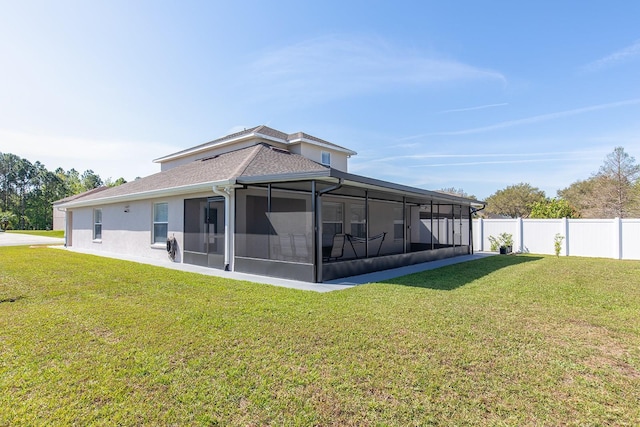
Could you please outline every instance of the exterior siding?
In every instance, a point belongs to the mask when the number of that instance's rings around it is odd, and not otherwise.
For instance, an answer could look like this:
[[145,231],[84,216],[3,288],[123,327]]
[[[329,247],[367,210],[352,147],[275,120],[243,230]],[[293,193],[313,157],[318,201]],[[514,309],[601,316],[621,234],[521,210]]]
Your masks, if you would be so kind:
[[55,207],[53,207],[53,230],[65,230],[65,226],[66,216],[64,211],[59,210]]
[[[127,254],[134,254],[141,257],[165,260],[169,263],[172,262],[167,256],[165,243],[152,244],[153,213],[153,203],[167,202],[169,210],[168,237],[174,236],[178,242],[178,251],[174,262],[182,262],[184,198],[212,196],[212,194],[156,199],[151,199],[126,203],[120,203],[97,206],[102,210],[102,241],[93,241],[93,207],[73,209],[72,247],[94,251]],[[129,212],[124,212],[127,205]]]
[[322,151],[331,153],[331,167],[344,172],[348,172],[348,156],[341,152],[327,148],[320,147],[306,143],[301,143],[290,148],[290,151],[295,154],[299,154],[318,163],[321,163],[321,155]]

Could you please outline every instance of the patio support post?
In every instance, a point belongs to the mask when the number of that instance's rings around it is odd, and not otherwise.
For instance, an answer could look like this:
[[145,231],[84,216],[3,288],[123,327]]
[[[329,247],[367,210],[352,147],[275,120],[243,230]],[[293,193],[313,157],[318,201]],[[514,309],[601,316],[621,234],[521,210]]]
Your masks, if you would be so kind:
[[365,232],[365,258],[369,258],[369,222],[370,224],[369,217],[369,203],[368,190],[365,190],[365,219],[366,223]]
[[[322,256],[318,257],[318,243],[321,239],[320,240],[318,235],[317,212],[317,204],[316,185],[316,181],[312,179],[311,184],[311,203],[312,223],[311,222],[312,229],[312,249],[313,271],[313,277],[317,279],[317,272],[322,266]],[[321,254],[321,247],[320,252]]]
[[406,196],[403,196],[403,226],[403,253],[406,254],[407,252],[407,231],[406,220],[407,216],[406,205]]
[[456,206],[452,204],[451,207],[451,237],[453,246],[455,249],[456,244],[455,239],[455,222],[456,218],[455,213],[455,208]]
[[[270,213],[271,215],[272,205],[272,190],[271,183],[270,183],[268,184],[267,185],[267,213],[269,217],[269,221],[271,222]],[[271,231],[270,229],[267,235],[268,244],[267,247],[267,255],[268,259],[271,259]]]
[[236,206],[236,201],[235,188],[231,187],[228,190],[229,197],[226,200],[226,214],[228,214],[225,221],[228,225],[227,232],[224,237],[227,239],[227,250],[229,254],[228,263],[228,267],[230,271],[235,271],[234,262],[235,264],[235,236],[236,228],[235,224]]
[[433,224],[433,219],[434,215],[433,208],[433,200],[431,200],[430,203],[430,207],[431,235],[431,250],[434,250],[434,240],[435,236]]
[[316,283],[320,283],[323,281],[322,272],[322,207],[321,196],[325,194],[338,189],[342,187],[343,183],[343,179],[341,177],[336,185],[317,191],[312,198],[316,200],[315,207],[316,216],[315,223],[318,235],[317,242],[317,257],[316,262],[317,266],[316,275]]
[[470,253],[472,254],[474,253],[473,236],[473,220],[471,210],[471,206],[469,206],[468,209],[468,215],[469,235],[469,241],[468,243],[470,247]]

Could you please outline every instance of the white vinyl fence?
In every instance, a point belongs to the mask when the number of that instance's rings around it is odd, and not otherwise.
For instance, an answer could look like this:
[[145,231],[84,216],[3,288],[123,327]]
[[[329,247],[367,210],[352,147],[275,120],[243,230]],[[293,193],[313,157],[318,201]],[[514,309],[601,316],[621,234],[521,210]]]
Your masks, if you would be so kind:
[[499,237],[498,235],[505,232],[511,234],[514,242],[513,251],[517,252],[541,254],[555,254],[555,247],[554,243],[556,234],[563,236],[561,255],[570,256],[599,257],[621,259],[640,260],[640,219],[532,219],[477,219],[473,220],[473,243],[475,251],[490,251],[490,245],[489,236]]

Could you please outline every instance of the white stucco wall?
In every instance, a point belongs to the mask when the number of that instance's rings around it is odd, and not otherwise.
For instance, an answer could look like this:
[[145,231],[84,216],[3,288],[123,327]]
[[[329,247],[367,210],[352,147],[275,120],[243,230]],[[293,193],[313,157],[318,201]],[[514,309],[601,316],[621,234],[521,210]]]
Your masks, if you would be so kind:
[[347,168],[348,166],[348,156],[340,151],[329,149],[306,143],[300,143],[290,148],[290,152],[298,154],[316,162],[321,163],[323,151],[330,153],[331,159],[331,167],[344,172],[348,172]]
[[60,210],[55,207],[53,207],[53,222],[52,227],[53,225],[53,230],[65,230],[65,225],[66,217],[65,212]]
[[[93,207],[73,209],[73,227],[71,239],[71,248],[115,253],[172,261],[168,258],[166,250],[166,242],[152,244],[153,212],[153,203],[167,202],[169,210],[168,219],[168,237],[175,236],[178,242],[178,251],[174,262],[182,262],[183,238],[183,227],[184,199],[188,198],[214,196],[212,193],[176,197],[153,199],[132,202],[120,203],[99,206],[102,210],[102,239],[98,241],[93,239]],[[124,211],[128,205],[128,212]]]

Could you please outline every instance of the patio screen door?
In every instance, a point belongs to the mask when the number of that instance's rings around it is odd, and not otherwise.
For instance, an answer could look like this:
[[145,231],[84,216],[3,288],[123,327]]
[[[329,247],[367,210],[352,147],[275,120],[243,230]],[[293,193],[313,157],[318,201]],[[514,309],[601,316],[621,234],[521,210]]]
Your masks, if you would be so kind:
[[208,257],[208,267],[224,269],[225,237],[225,203],[224,198],[219,198],[213,198],[209,199],[206,208],[205,221],[205,225],[204,229],[206,237],[205,241],[207,249],[206,250]]

